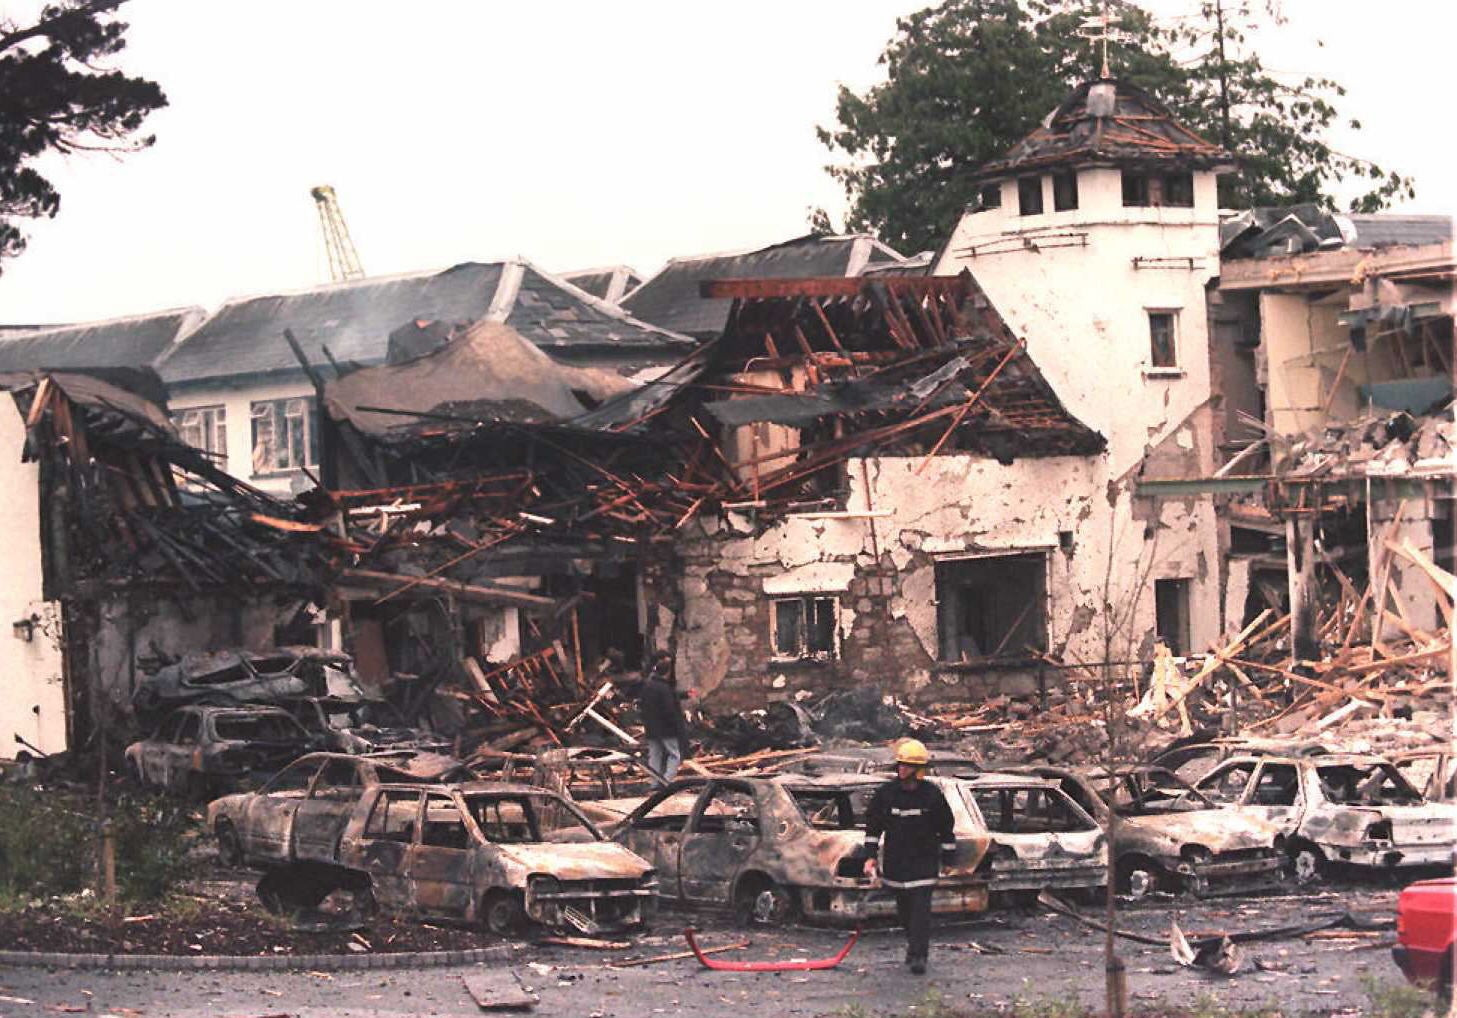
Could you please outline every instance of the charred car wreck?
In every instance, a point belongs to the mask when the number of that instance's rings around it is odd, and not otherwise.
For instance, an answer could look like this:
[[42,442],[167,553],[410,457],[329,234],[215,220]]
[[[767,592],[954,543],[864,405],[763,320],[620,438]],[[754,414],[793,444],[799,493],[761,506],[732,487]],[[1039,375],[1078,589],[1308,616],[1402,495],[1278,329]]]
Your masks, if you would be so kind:
[[162,722],[153,736],[126,747],[125,764],[128,774],[141,785],[181,791],[199,799],[268,779],[281,767],[317,746],[315,740],[283,709],[272,707],[226,707],[192,706],[177,709]]
[[[863,876],[864,811],[881,778],[849,775],[810,776],[788,775],[774,778],[746,777],[677,780],[653,795],[614,830],[613,838],[655,864],[663,899],[689,907],[734,910],[741,918],[777,923],[801,917],[813,921],[850,924],[896,914],[892,895]],[[965,809],[952,806],[957,817],[955,861],[943,872],[934,890],[932,908],[936,914],[967,914],[986,909],[988,898],[986,878],[977,871],[989,844],[984,832],[976,829]]]

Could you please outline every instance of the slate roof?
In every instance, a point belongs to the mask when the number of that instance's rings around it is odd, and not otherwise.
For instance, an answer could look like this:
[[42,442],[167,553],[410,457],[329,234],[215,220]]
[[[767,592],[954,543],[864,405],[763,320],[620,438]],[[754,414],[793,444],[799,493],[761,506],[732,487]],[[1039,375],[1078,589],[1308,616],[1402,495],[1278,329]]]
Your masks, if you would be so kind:
[[860,234],[841,236],[806,236],[760,249],[735,253],[680,257],[669,260],[665,267],[622,300],[621,306],[636,317],[674,331],[705,339],[717,338],[726,324],[732,300],[701,298],[698,285],[704,280],[750,278],[813,278],[857,276],[868,267],[902,262],[904,257],[872,236]]
[[1175,119],[1168,109],[1144,91],[1122,80],[1106,79],[1081,83],[1041,126],[1011,148],[1003,158],[980,166],[975,177],[985,179],[1058,164],[1110,163],[1114,165],[1138,165],[1169,162],[1187,168],[1233,167],[1234,155],[1199,136]]
[[1372,250],[1385,247],[1439,243],[1453,240],[1453,218],[1448,215],[1362,214],[1337,214],[1312,204],[1300,204],[1288,206],[1258,207],[1243,211],[1223,221],[1220,226],[1221,250],[1224,258],[1252,258],[1303,253],[1320,249],[1341,248]]
[[563,353],[660,352],[671,354],[689,345],[690,339],[644,323],[520,259],[495,263],[464,263],[441,272],[369,279],[328,285],[301,292],[239,299],[225,304],[160,363],[159,370],[170,387],[231,379],[298,374],[300,369],[282,334],[290,328],[312,363],[326,364],[325,346],[335,359],[365,365],[385,362],[391,332],[416,321],[437,321],[463,325],[487,318],[508,323],[537,346]]
[[205,317],[204,309],[191,307],[96,322],[47,327],[0,329],[0,371],[73,370],[87,368],[144,368],[152,366],[178,339]]

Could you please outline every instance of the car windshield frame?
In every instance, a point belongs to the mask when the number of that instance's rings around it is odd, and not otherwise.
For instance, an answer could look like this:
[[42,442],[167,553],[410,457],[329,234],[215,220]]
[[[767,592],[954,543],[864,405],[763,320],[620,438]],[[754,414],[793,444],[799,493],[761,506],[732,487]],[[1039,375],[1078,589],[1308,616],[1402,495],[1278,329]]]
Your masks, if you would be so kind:
[[[459,796],[464,807],[463,813],[483,843],[490,845],[518,845],[583,843],[573,839],[547,839],[542,837],[540,803],[549,803],[553,809],[562,809],[576,821],[576,825],[590,834],[592,843],[606,842],[605,836],[577,806],[569,800],[546,790],[476,790],[461,792]],[[500,839],[491,837],[473,805],[475,801],[512,800],[525,803],[523,819],[531,836],[526,839]],[[559,827],[554,830],[577,829]]]

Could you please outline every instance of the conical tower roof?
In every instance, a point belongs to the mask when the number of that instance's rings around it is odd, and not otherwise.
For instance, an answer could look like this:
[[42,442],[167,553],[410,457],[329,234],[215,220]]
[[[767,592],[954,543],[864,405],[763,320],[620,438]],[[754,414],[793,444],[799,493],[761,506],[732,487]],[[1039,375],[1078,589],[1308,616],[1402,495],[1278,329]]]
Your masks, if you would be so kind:
[[1168,109],[1143,90],[1119,79],[1103,79],[1081,83],[1039,128],[1019,142],[1001,159],[984,164],[976,174],[980,179],[1060,165],[1084,165],[1095,164],[1125,166],[1175,165],[1187,169],[1233,170],[1236,158],[1223,148],[1202,138],[1177,120]]

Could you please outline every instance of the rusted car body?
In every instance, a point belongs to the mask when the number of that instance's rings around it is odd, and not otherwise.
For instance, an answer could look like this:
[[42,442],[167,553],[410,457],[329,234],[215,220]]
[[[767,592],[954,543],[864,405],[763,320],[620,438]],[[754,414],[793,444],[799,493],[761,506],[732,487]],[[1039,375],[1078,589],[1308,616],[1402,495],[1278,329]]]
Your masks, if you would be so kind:
[[1196,782],[1221,762],[1235,756],[1266,756],[1297,757],[1326,754],[1333,750],[1326,744],[1310,739],[1270,738],[1233,736],[1173,746],[1154,755],[1148,761],[1150,765],[1167,768],[1185,782]]
[[202,799],[222,791],[268,780],[283,765],[315,747],[315,741],[283,710],[272,707],[235,708],[191,706],[179,709],[165,719],[151,738],[132,744],[125,751],[125,765],[129,775],[143,785],[182,791]]
[[1053,781],[1029,776],[987,773],[944,779],[942,786],[948,796],[957,795],[991,837],[991,845],[981,866],[989,875],[992,898],[1023,899],[1044,890],[1090,892],[1107,884],[1108,840],[1100,824]]
[[140,683],[131,701],[138,718],[151,719],[175,707],[188,704],[224,706],[252,703],[273,704],[282,700],[311,695],[359,696],[359,689],[352,676],[350,657],[313,647],[280,647],[261,652],[236,649],[189,653],[158,668]]
[[436,733],[408,725],[388,701],[321,696],[308,696],[282,703],[304,728],[316,736],[330,749],[346,753],[372,753],[395,749],[417,749],[445,753],[451,746],[451,741]]
[[225,796],[208,804],[207,825],[217,838],[221,858],[229,865],[251,865],[265,868],[301,862],[333,863],[348,819],[366,788],[382,783],[436,783],[469,776],[462,762],[444,755],[407,750],[365,755],[318,752],[304,755],[280,771],[258,791]]
[[1256,810],[1238,806],[1218,806],[1165,769],[1141,764],[1115,767],[1111,773],[1102,767],[1074,769],[1038,765],[1014,769],[1054,781],[1107,829],[1111,811],[1118,815],[1112,845],[1119,891],[1139,899],[1155,891],[1186,892],[1202,897],[1275,888],[1283,882],[1284,854],[1279,828]]
[[[607,841],[571,803],[554,793],[521,785],[473,782],[458,785],[382,783],[365,787],[353,800],[332,854],[315,845],[306,850],[328,861],[298,861],[270,869],[259,883],[259,896],[270,909],[312,908],[339,889],[352,893],[357,911],[367,914],[377,909],[393,914],[483,926],[502,935],[521,931],[528,922],[591,934],[630,929],[644,925],[657,907],[657,881],[651,865],[620,845]],[[296,853],[303,855],[303,830],[295,834]],[[311,830],[332,833],[332,820]]]
[[[691,908],[728,908],[761,922],[784,922],[802,916],[813,921],[848,924],[896,914],[892,894],[863,876],[864,813],[871,795],[884,778],[851,775],[689,778],[675,781],[650,797],[611,832],[613,838],[654,863],[659,875],[659,891],[666,900]],[[956,820],[956,860],[944,871],[933,892],[933,912],[964,915],[987,908],[987,879],[977,870],[990,842],[963,804],[951,803]]]
[[1371,755],[1344,754],[1300,758],[1236,757],[1218,766],[1197,784],[1208,797],[1259,812],[1280,828],[1297,882],[1314,881],[1333,864],[1370,869],[1450,865],[1457,842],[1457,805],[1426,801],[1391,762]]

